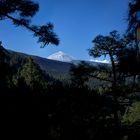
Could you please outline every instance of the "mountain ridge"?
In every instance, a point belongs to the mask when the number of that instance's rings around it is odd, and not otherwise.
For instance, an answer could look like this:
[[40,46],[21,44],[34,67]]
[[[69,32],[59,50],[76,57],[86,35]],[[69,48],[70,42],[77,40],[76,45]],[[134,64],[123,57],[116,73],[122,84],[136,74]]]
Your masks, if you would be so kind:
[[[11,54],[11,55],[13,58],[15,54],[17,58],[17,56],[20,57],[20,60],[22,59],[27,59],[25,58],[31,57],[34,61],[34,62],[38,64],[43,71],[47,74],[49,74],[54,77],[56,78],[60,77],[59,78],[65,77],[69,77],[70,70],[72,65],[78,65],[81,61],[82,63],[82,60],[73,60],[68,62],[64,62],[56,60],[53,60],[38,56],[34,55],[32,55],[20,52],[12,51],[14,50],[10,50],[4,49],[7,51]],[[100,63],[88,61],[84,61],[85,62],[92,65],[96,67],[105,66],[109,65],[107,64]],[[17,61],[20,61],[18,59]],[[13,59],[15,59],[14,57]],[[19,63],[17,62],[15,62],[17,63]]]

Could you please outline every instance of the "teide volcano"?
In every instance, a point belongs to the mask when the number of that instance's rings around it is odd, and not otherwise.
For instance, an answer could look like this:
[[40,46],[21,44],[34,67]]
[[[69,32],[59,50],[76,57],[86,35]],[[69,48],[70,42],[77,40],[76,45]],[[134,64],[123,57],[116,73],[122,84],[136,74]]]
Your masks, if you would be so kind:
[[[25,62],[25,59],[29,57],[31,57],[34,61],[34,62],[38,64],[43,71],[47,74],[48,74],[53,77],[59,79],[64,79],[69,77],[71,67],[73,64],[76,65],[80,63],[81,62],[80,60],[76,60],[75,58],[60,51],[56,53],[51,55],[47,58],[43,58],[38,56],[28,55],[30,54],[25,54],[20,52],[16,52],[11,50],[4,49],[4,50],[9,57],[10,58],[10,62],[9,63],[16,65],[17,68],[22,66]],[[85,62],[97,67],[99,66],[97,65],[104,65],[96,62],[85,61]],[[107,64],[103,64],[106,66],[107,66]]]
[[57,52],[47,57],[47,58],[51,60],[55,60],[63,62],[73,62],[71,61],[76,60],[76,58],[74,58],[74,57],[67,54],[61,51],[60,51],[58,52]]
[[21,66],[20,64],[22,63],[19,61],[23,61],[23,63],[26,59],[27,58],[31,57],[34,61],[34,62],[38,64],[43,71],[47,74],[49,74],[49,75],[54,77],[55,78],[63,77],[67,77],[68,74],[69,76],[69,71],[71,67],[72,64],[67,61],[67,63],[65,60],[65,62],[54,60],[49,59],[45,58],[44,58],[37,56],[26,54],[19,52],[17,52],[10,50],[3,49],[6,51],[7,51],[10,58],[10,63],[14,63],[13,62],[18,66],[20,65],[20,68]]

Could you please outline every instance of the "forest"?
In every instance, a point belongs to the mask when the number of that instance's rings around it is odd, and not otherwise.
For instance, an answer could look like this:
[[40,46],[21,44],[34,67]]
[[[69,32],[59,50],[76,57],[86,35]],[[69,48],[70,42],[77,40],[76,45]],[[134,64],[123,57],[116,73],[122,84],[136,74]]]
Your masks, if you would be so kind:
[[[5,122],[10,125],[6,130],[8,133],[8,129],[12,133],[13,126],[17,127],[16,133],[21,133],[21,137],[27,132],[28,134],[36,136],[38,133],[39,138],[43,135],[49,140],[77,140],[81,139],[92,140],[137,140],[140,135],[140,52],[139,48],[140,36],[140,0],[132,0],[128,6],[128,27],[126,32],[122,35],[115,30],[110,31],[109,35],[97,35],[92,41],[93,47],[88,50],[89,55],[93,57],[108,56],[110,60],[110,64],[106,65],[101,65],[95,66],[83,61],[76,65],[72,64],[68,75],[60,76],[55,77],[52,73],[44,71],[34,60],[32,56],[28,57],[24,57],[17,53],[10,53],[2,43],[2,40],[0,43],[0,110],[1,114],[8,114]],[[32,0],[0,0],[0,21],[5,20],[6,18],[10,19],[13,25],[20,26],[32,32],[34,37],[38,38],[38,43],[41,43],[41,47],[44,47],[49,44],[59,45],[60,40],[53,30],[54,26],[50,23],[41,26],[33,25],[31,23],[31,19],[39,9],[39,5]],[[17,129],[22,128],[25,127],[26,131],[21,131]],[[14,122],[20,123],[17,126]],[[13,119],[11,113],[14,114]]]

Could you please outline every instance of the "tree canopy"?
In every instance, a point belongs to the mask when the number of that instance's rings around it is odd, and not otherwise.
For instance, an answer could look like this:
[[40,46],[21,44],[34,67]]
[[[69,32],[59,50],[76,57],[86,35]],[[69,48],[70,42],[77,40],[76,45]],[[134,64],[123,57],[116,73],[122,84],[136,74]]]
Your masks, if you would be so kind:
[[32,88],[35,88],[34,84],[35,85],[37,82],[39,87],[39,84],[43,86],[43,83],[45,86],[45,79],[43,75],[43,73],[38,65],[34,62],[32,58],[29,58],[27,62],[27,64],[26,62],[24,66],[23,64],[23,67],[20,72],[20,76],[25,80],[26,84]]
[[35,2],[32,0],[0,0],[0,20],[10,19],[14,25],[18,26],[22,26],[29,30],[33,32],[33,36],[38,37],[38,42],[41,43],[42,43],[42,47],[51,43],[52,44],[57,45],[59,44],[59,40],[57,36],[54,32],[53,29],[53,25],[52,23],[48,23],[44,25],[40,26],[34,25],[31,24],[31,19],[39,10],[39,4]]
[[140,26],[140,1],[138,0],[133,0],[129,3],[129,7],[128,20],[128,30],[134,32],[135,32],[137,27]]
[[125,46],[127,42],[122,38],[120,36],[117,32],[118,31],[113,30],[115,31],[109,32],[111,33],[107,36],[104,36],[100,35],[96,36],[92,42],[94,43],[94,47],[90,49],[89,50],[89,55],[93,56],[94,57],[98,57],[102,56],[102,55],[106,57],[108,55],[109,55],[111,59],[111,56],[117,56],[119,50],[120,50],[125,47]]
[[77,65],[72,65],[70,72],[72,79],[71,77],[72,83],[75,87],[82,88],[87,85],[84,84],[89,80],[89,76],[92,71],[92,66],[91,66],[87,63],[83,61]]

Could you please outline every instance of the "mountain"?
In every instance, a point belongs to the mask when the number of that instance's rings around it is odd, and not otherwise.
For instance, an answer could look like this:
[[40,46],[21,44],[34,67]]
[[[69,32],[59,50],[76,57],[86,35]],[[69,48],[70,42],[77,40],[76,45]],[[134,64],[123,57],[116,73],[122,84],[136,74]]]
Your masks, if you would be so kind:
[[76,59],[74,57],[67,54],[61,51],[60,51],[58,52],[57,52],[47,57],[47,58],[51,60],[55,60],[65,62],[71,62]]
[[[77,65],[82,61],[78,60],[73,60],[74,58],[62,52],[59,52],[54,54],[50,56],[49,55],[49,60],[48,58],[44,58],[37,56],[26,54],[20,52],[16,52],[11,50],[7,50],[5,49],[6,52],[9,53],[10,57],[10,63],[16,65],[18,69],[18,67],[22,67],[26,60],[26,58],[31,57],[40,67],[44,72],[55,78],[63,80],[70,78],[69,71],[70,73],[70,69],[73,64],[76,65]],[[109,64],[97,63],[98,62],[85,61],[85,62],[90,64],[98,68],[102,68],[102,66],[106,66],[105,67],[109,66]],[[53,60],[54,58],[56,59],[57,57],[57,60]]]
[[10,63],[14,63],[18,66],[19,64],[21,67],[24,62],[26,58],[30,57],[35,61],[33,62],[37,63],[44,72],[56,78],[58,78],[67,77],[69,73],[70,68],[72,64],[67,62],[63,62],[54,60],[52,60],[45,58],[37,56],[27,54],[19,52],[16,52],[11,50],[7,50],[8,54],[9,52],[10,58]]

